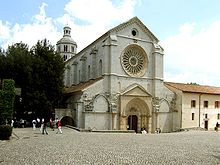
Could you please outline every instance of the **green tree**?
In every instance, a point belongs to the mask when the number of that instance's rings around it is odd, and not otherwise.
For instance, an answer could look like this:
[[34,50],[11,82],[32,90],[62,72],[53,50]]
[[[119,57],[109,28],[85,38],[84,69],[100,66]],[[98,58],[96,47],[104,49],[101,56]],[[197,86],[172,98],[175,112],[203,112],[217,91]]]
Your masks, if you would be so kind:
[[12,117],[14,104],[15,92],[15,88],[14,84],[15,84],[14,80],[8,80],[7,79],[3,81],[3,86],[1,91],[0,89],[0,126],[1,124],[5,124],[8,122],[6,121],[11,121]]
[[53,46],[49,44],[49,42],[45,39],[46,40],[38,41],[37,43],[31,50],[32,55],[33,57],[32,78],[31,85],[31,89],[29,89],[29,98],[31,98],[31,100],[29,100],[29,104],[31,104],[32,108],[36,115],[40,117],[49,118],[51,113],[51,110],[53,110],[62,94],[63,88],[63,81],[64,65],[65,67],[63,60],[59,54],[55,52],[55,50]]
[[22,96],[16,96],[15,101],[15,110],[17,116],[18,114],[18,118],[23,117],[25,111],[26,112],[27,111],[26,107],[28,107],[24,104],[20,104],[22,103],[20,99],[22,98],[22,100],[27,100],[27,95],[28,89],[32,80],[32,62],[33,60],[27,44],[20,42],[9,46],[5,54],[5,65],[3,68],[4,72],[8,74],[3,77],[4,78],[9,78],[14,80],[16,84],[14,85],[18,88],[22,88],[21,95]]
[[7,66],[6,71],[8,75],[14,79],[16,83],[16,87],[20,87],[24,88],[31,79],[32,69],[32,58],[29,51],[28,45],[21,42],[22,43],[17,43],[13,45],[8,47],[8,49],[6,53],[7,61],[6,60]]
[[1,79],[5,78],[9,78],[14,79],[17,87],[21,88],[21,96],[22,100],[18,97],[16,97],[15,108],[18,113],[18,118],[25,117],[26,112],[33,112],[34,117],[40,117],[49,118],[52,110],[53,110],[57,103],[60,96],[61,96],[63,88],[63,82],[64,64],[63,60],[59,54],[55,52],[54,48],[46,39],[42,41],[38,41],[36,45],[29,49],[27,44],[21,43],[17,43],[9,46],[5,54],[0,53],[0,63],[5,65],[4,66],[0,65],[0,73],[8,73],[4,75],[0,75]]
[[7,76],[6,67],[7,69],[7,64],[6,57],[3,51],[0,49],[0,83],[3,79],[4,78],[8,77]]

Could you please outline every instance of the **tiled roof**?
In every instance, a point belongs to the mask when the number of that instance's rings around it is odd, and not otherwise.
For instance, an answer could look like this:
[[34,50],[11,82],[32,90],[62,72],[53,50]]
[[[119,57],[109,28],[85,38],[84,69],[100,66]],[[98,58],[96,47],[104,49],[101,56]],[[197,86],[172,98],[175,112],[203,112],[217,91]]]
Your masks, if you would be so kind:
[[102,79],[104,78],[102,77],[95,79],[87,81],[87,82],[82,83],[75,85],[73,85],[70,87],[65,88],[64,93],[65,94],[69,94],[82,91],[84,89],[97,82]]
[[209,86],[199,85],[190,84],[178,83],[169,82],[165,82],[165,84],[168,88],[169,86],[175,88],[184,92],[197,93],[212,94],[220,94],[220,87]]

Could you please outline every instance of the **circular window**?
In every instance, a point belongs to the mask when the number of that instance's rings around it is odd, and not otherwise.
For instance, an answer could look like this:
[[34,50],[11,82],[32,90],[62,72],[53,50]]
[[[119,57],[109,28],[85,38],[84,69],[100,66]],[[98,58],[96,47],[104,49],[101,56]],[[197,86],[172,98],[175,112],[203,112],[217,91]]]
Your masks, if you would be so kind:
[[131,32],[131,33],[133,36],[137,36],[138,32],[136,29],[133,29]]
[[124,50],[121,56],[121,63],[123,68],[128,75],[133,76],[143,76],[146,70],[146,55],[144,51],[137,46],[133,46],[135,45],[131,46],[130,46]]

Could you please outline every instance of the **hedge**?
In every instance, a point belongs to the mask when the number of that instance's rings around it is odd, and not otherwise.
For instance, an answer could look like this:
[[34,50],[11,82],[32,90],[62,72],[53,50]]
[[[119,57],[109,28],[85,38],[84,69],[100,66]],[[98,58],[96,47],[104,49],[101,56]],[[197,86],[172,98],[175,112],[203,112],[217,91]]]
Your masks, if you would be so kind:
[[12,133],[12,127],[9,125],[0,125],[0,140],[9,140],[10,137]]

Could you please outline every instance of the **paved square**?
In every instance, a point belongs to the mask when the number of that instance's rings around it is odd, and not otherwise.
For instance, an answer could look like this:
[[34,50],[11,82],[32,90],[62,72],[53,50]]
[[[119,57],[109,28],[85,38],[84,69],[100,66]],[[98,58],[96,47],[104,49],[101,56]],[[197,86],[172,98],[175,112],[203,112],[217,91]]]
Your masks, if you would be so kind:
[[144,135],[140,134],[122,133],[83,133],[67,128],[63,128],[63,134],[56,134],[56,129],[54,132],[48,128],[49,135],[41,135],[38,128],[35,132],[30,128],[17,128],[12,131],[19,137],[19,139],[15,136],[9,141],[0,141],[0,164],[56,164],[93,164],[97,165],[108,164],[164,164],[174,165],[181,164],[196,164],[215,165],[220,164],[220,132],[196,131],[191,131],[175,133],[157,134],[148,134]]

